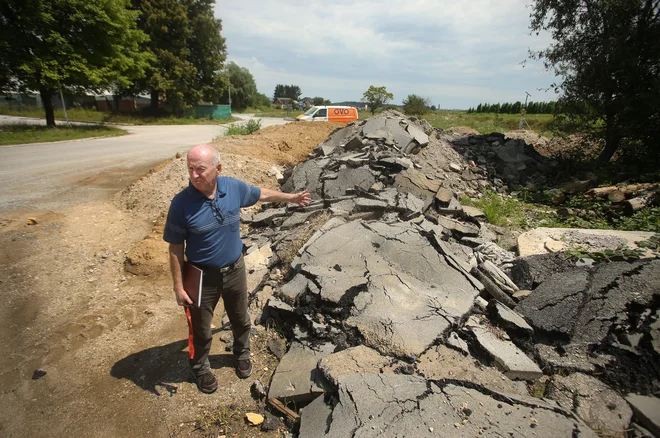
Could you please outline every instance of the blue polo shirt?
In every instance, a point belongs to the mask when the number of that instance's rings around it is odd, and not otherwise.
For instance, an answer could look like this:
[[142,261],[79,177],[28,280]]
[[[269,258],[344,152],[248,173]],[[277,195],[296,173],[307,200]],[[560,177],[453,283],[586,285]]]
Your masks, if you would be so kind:
[[253,205],[259,200],[261,193],[260,189],[237,179],[218,176],[217,181],[217,189],[214,199],[210,199],[200,192],[191,184],[173,198],[168,214],[163,237],[166,242],[176,244],[186,243],[185,253],[188,261],[212,268],[220,268],[235,262],[241,254],[243,245],[240,236],[240,208]]

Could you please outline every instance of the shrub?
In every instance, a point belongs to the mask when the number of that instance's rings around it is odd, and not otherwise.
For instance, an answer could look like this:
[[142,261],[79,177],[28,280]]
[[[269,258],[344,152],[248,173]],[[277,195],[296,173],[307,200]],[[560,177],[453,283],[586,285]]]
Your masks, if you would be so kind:
[[406,115],[417,115],[422,116],[430,111],[430,99],[413,94],[403,100],[403,109]]
[[261,119],[250,119],[247,123],[240,125],[233,124],[229,126],[225,134],[226,135],[248,135],[259,130],[261,127]]

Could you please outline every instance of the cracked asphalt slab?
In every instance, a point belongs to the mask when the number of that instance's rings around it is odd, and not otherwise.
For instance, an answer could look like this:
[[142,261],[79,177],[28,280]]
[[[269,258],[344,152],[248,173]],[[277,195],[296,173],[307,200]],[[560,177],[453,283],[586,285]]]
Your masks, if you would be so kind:
[[516,311],[524,316],[536,330],[559,336],[577,344],[589,343],[596,344],[603,342],[615,324],[627,322],[630,313],[635,313],[633,307],[654,310],[653,302],[660,294],[660,260],[631,262],[623,262],[600,265],[590,270],[578,268],[551,276],[534,290],[533,294],[526,298],[516,307]]
[[[357,329],[366,344],[383,353],[405,357],[418,357],[452,326],[468,313],[478,292],[465,276],[450,266],[413,224],[407,223],[386,224],[381,222],[352,221],[321,233],[307,245],[294,263],[300,266],[300,273],[315,282],[321,290],[320,299],[332,304],[349,306],[350,315],[345,321],[347,326]],[[349,296],[353,299],[343,302],[344,298]]]
[[597,372],[602,380],[621,391],[638,391],[642,393],[653,393],[659,390],[660,365],[657,360],[659,352],[653,349],[650,340],[654,332],[653,325],[657,318],[660,305],[660,260],[643,260],[634,262],[617,262],[602,264],[590,269],[576,268],[550,276],[516,307],[516,311],[523,315],[535,330],[536,339],[551,345],[537,345],[536,349],[542,363],[555,369],[563,369],[571,371]]
[[570,436],[593,437],[598,436],[571,413],[553,402],[526,397],[493,392],[474,384],[465,386],[458,382],[434,381],[420,377],[392,374],[355,374],[338,377],[338,397],[328,402],[321,396],[302,410],[300,438],[333,437],[395,437],[400,436],[429,437],[436,436],[469,437],[477,436],[564,437]]

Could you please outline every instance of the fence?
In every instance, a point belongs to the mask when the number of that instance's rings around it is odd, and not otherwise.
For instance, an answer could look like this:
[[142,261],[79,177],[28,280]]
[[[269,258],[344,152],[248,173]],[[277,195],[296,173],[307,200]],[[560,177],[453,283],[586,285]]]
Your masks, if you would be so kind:
[[185,115],[188,117],[200,118],[217,119],[229,119],[231,116],[231,107],[228,105],[200,105],[187,110]]

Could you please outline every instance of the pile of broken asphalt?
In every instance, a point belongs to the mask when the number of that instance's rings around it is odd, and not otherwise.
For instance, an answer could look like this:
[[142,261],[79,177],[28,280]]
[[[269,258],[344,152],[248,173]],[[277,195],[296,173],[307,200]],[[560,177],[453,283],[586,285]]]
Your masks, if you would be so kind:
[[[497,246],[498,230],[487,225],[478,210],[461,206],[458,195],[475,193],[485,188],[500,190],[505,183],[538,177],[549,163],[521,140],[507,140],[502,135],[453,137],[432,129],[426,122],[388,111],[375,118],[338,129],[303,162],[286,174],[282,187],[287,192],[309,189],[314,202],[306,209],[265,204],[261,211],[246,219],[250,229],[243,236],[247,247],[246,264],[261,279],[251,292],[254,322],[277,327],[289,336],[289,346],[269,384],[266,397],[289,405],[300,412],[300,437],[393,436],[597,436],[649,436],[660,433],[658,399],[660,376],[660,260],[644,260],[593,265],[580,262],[561,253],[520,257]],[[321,217],[323,223],[310,237],[308,224]],[[284,282],[279,281],[281,270],[286,272]]]

